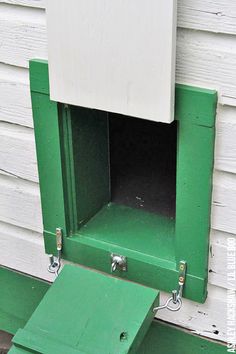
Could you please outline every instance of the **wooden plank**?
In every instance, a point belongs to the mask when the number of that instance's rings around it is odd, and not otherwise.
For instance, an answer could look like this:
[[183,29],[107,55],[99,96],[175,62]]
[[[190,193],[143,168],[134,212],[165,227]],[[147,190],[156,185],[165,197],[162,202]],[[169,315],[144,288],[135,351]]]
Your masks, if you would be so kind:
[[38,184],[13,177],[9,177],[4,175],[0,175],[0,220],[5,222],[39,232],[42,232],[42,227],[41,210],[39,189]]
[[38,182],[37,164],[35,147],[34,132],[31,128],[27,128],[12,124],[4,123],[0,123],[0,173],[4,172],[12,175],[18,177],[35,182]]
[[26,126],[31,127],[33,126],[32,112],[30,95],[29,84],[29,74],[27,69],[22,68],[8,65],[0,63],[0,121],[4,121]]
[[[217,1],[207,0],[179,0],[178,3],[178,27],[221,33],[236,34],[235,18],[236,16],[236,5],[234,1],[216,0]],[[46,6],[46,0],[0,0],[0,3],[4,3],[34,7],[45,8]]]
[[225,345],[222,345],[213,341],[206,340],[195,335],[186,336],[189,331],[183,331],[176,327],[158,321],[154,321],[137,354],[188,354],[214,354],[221,354],[225,353],[226,349]]
[[221,104],[218,108],[218,116],[216,128],[217,135],[216,138],[215,161],[215,168],[218,170],[225,171],[233,173],[236,173],[236,138],[235,140],[236,134],[236,108],[227,106],[221,106]]
[[[208,298],[204,304],[200,304],[194,303],[188,300],[184,300],[182,309],[178,312],[174,313],[167,310],[164,310],[157,313],[157,318],[168,322],[173,323],[177,326],[183,327],[188,329],[192,331],[192,333],[198,334],[202,336],[222,341],[226,341],[227,335],[227,324],[226,319],[223,318],[227,304],[227,290],[219,288],[215,286],[208,285]],[[160,299],[160,303],[164,302],[170,295],[162,293]]]
[[[29,319],[49,288],[49,284],[27,276],[21,273],[17,273],[7,269],[1,268],[0,271],[1,278],[4,283],[7,282],[8,286],[3,288],[0,295],[1,299],[0,304],[0,328],[1,328],[13,334],[15,334],[18,329],[23,327]],[[190,331],[183,330],[166,324],[159,321],[154,321],[137,354],[152,354],[163,353],[163,349],[166,354],[173,354],[173,339],[175,344],[175,354],[190,354],[190,349],[192,354],[202,352],[200,353],[213,354],[219,354],[224,352],[225,348],[210,341],[206,341],[203,339],[193,335]],[[17,292],[18,296],[14,296]]]
[[216,172],[214,176],[213,202],[212,215],[212,228],[226,232],[236,234],[236,206],[235,208],[236,202],[236,175],[232,174],[228,174],[220,172]]
[[4,3],[13,5],[17,5],[33,7],[38,8],[45,8],[46,5],[45,0],[0,0],[0,3]]
[[2,287],[0,295],[0,328],[10,333],[15,334],[19,327],[23,327],[28,319],[36,308],[43,297],[47,291],[50,285],[47,283],[31,277],[26,276],[4,268],[0,267],[0,273],[1,283],[7,285]]
[[54,281],[55,276],[47,271],[48,263],[48,257],[44,251],[43,238],[42,234],[13,225],[5,223],[0,221],[0,264],[6,267],[17,270],[26,274],[49,281]]
[[47,4],[47,28],[49,47],[50,97],[55,101],[73,105],[92,108],[155,121],[169,123],[174,120],[175,61],[176,41],[176,0],[171,0],[149,0],[148,5],[141,1],[137,4],[136,0],[110,2],[110,0],[95,0],[85,1],[70,0],[70,7],[67,0],[50,0]]
[[227,262],[227,255],[228,239],[236,239],[236,235],[222,232],[215,230],[211,230],[210,246],[209,257],[209,264],[208,266],[209,270],[209,274],[208,283],[214,285],[218,286],[225,289],[235,287],[236,289],[236,281],[233,285],[229,284],[227,276],[228,275]]
[[[23,348],[29,353],[33,350],[43,353],[70,353],[78,354],[95,352],[106,354],[135,354],[150,326],[154,316],[153,309],[159,302],[159,291],[136,284],[123,279],[118,279],[83,267],[66,265],[55,282],[51,287],[23,329],[19,329],[13,340],[14,346]],[[60,324],[63,317],[63,326]],[[47,316],[50,311],[51,316]],[[60,336],[60,342],[57,341]]]
[[236,51],[235,40],[233,36],[222,35],[205,32],[194,31],[183,29],[179,29],[178,33],[177,48],[177,67],[176,76],[177,82],[196,85],[202,87],[217,89],[219,93],[219,99],[220,103],[225,103],[225,98],[231,97],[231,105],[236,105],[236,71],[234,70],[236,63]]
[[236,4],[234,0],[229,1],[221,0],[179,0],[178,3],[178,26],[181,27],[198,30],[209,31],[220,33],[236,34],[236,27],[235,23],[236,13]]
[[15,6],[4,4],[0,4],[0,42],[1,40],[0,53],[1,61],[8,64],[23,67],[28,67],[29,60],[36,57],[39,58],[43,58],[47,57],[46,32],[46,26],[45,22],[46,20],[44,11],[27,7]]
[[[194,31],[187,29],[179,28],[178,32],[177,47],[177,82],[218,89],[220,94],[219,97],[221,103],[236,106],[236,73],[234,69],[236,64],[236,53],[234,37],[222,34],[217,34],[201,31]],[[28,60],[34,58],[47,58],[46,21],[44,12],[40,10],[28,8],[14,7],[0,3],[0,31],[4,45],[0,49],[0,54],[3,62],[18,66],[28,67]]]

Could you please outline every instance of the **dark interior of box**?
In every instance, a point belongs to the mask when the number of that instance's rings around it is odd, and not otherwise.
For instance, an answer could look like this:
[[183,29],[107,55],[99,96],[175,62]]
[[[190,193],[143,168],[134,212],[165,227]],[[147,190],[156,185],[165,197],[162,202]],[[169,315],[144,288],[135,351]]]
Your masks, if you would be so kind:
[[158,123],[149,121],[142,119],[133,118],[115,114],[109,114],[109,131],[110,153],[111,187],[111,201],[120,204],[169,217],[175,217],[176,185],[176,140],[177,134],[176,127],[176,123],[170,124]]
[[78,107],[71,107],[73,155],[70,159],[73,163],[73,172],[75,176],[75,199],[78,221],[78,234],[94,239],[134,250],[151,255],[170,259],[174,258],[174,237],[176,193],[176,184],[177,126],[176,122],[170,124],[158,123],[140,119]]

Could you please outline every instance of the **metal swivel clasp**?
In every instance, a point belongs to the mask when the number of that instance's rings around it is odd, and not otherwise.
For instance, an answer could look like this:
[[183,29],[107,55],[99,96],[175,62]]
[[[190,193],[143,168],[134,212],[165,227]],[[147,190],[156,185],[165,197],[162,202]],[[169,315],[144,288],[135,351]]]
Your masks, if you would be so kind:
[[127,261],[126,257],[122,256],[123,255],[113,254],[112,252],[111,257],[111,272],[115,272],[116,270],[127,271]]

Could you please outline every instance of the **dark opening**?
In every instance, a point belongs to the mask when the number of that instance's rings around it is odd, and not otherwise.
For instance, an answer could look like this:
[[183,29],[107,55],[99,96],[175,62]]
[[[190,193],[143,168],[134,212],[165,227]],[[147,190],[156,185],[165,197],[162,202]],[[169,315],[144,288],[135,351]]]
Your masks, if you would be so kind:
[[158,123],[136,118],[128,117],[116,114],[109,114],[110,163],[111,183],[111,201],[117,203],[170,217],[175,217],[176,189],[176,160],[177,138],[177,126],[176,122],[170,124]]

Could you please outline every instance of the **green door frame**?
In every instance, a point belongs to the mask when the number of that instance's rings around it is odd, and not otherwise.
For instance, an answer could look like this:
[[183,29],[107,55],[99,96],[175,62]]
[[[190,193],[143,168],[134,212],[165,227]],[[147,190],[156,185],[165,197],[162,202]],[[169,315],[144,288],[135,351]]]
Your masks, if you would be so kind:
[[[66,171],[65,156],[71,148],[63,143],[70,140],[65,138],[65,129],[61,127],[67,126],[69,119],[66,106],[50,100],[48,65],[46,61],[38,60],[31,60],[30,65],[30,80],[35,132],[44,227],[44,235],[46,252],[56,254],[56,244],[55,229],[60,226],[63,230],[63,258],[78,263],[106,272],[110,274],[110,256],[111,250],[119,254],[124,254],[129,260],[129,269],[127,273],[119,276],[168,292],[177,287],[179,261],[183,260],[187,262],[188,268],[184,297],[203,303],[207,297],[208,257],[212,187],[213,164],[214,158],[215,124],[217,97],[216,91],[181,85],[176,85],[176,109],[175,118],[178,122],[177,176],[176,199],[175,244],[175,261],[153,257],[116,246],[112,247],[108,244],[102,243],[96,240],[82,238],[75,234],[75,228],[73,215],[77,213],[70,199],[73,192],[73,185],[68,183],[68,174],[73,174],[73,170]],[[66,134],[71,134],[68,127]]]

